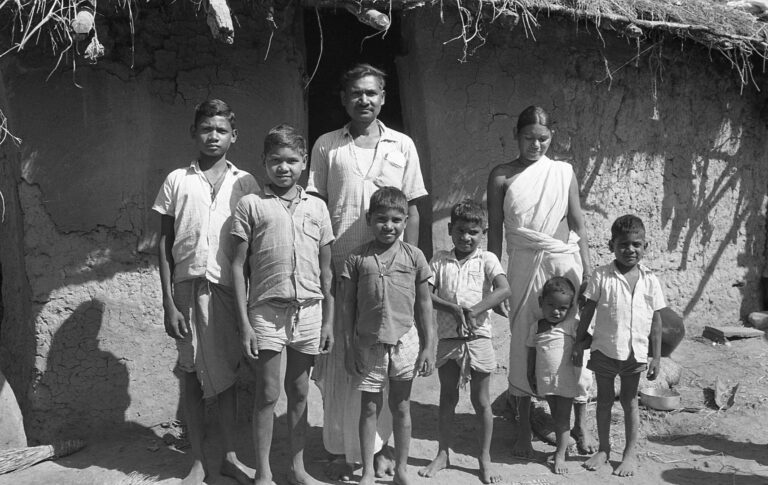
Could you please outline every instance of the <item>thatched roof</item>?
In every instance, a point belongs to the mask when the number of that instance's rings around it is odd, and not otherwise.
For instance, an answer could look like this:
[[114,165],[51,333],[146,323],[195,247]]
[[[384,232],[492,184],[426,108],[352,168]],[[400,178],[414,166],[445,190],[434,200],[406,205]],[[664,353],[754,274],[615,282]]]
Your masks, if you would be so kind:
[[[541,19],[557,16],[594,24],[601,29],[614,31],[621,35],[641,40],[660,35],[687,39],[723,53],[740,69],[751,66],[747,59],[754,54],[768,56],[768,24],[757,15],[728,4],[768,4],[767,0],[741,0],[737,2],[722,0],[349,0],[299,0],[302,5],[364,11],[373,7],[385,13],[392,9],[407,9],[437,5],[441,8],[462,12],[466,34],[470,37],[494,21],[506,26],[523,28],[533,37]],[[10,42],[0,54],[5,55],[29,48],[44,37],[57,55],[71,46],[75,40],[89,36],[74,32],[88,28],[88,15],[82,16],[82,10],[97,7],[98,13],[107,12],[113,16],[118,9],[132,19],[132,8],[153,2],[148,0],[61,0],[0,0],[0,29],[13,32]],[[207,21],[215,38],[230,43],[237,37],[226,0],[176,0],[190,2],[194,7],[207,12]],[[273,22],[270,11],[288,3],[284,0],[254,0],[265,9],[265,22]],[[97,44],[88,52],[95,59],[99,54]]]

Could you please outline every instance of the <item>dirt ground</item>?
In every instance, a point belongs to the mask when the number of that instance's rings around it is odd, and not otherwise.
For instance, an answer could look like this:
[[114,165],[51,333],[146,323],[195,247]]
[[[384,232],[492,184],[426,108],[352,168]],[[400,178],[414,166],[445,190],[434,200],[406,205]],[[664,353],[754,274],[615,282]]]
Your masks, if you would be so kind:
[[[579,465],[588,457],[576,455],[569,458],[571,472],[566,476],[552,475],[546,462],[554,447],[535,439],[536,460],[524,461],[511,457],[509,452],[515,433],[514,423],[502,413],[495,418],[492,457],[508,484],[552,485],[558,484],[629,483],[650,484],[661,483],[684,484],[768,484],[768,344],[760,339],[748,339],[715,346],[705,339],[695,337],[686,339],[672,356],[685,369],[678,389],[682,395],[682,405],[696,410],[665,412],[641,409],[640,469],[635,477],[621,479],[611,476],[611,467],[590,473]],[[0,485],[15,485],[49,483],[68,484],[127,484],[142,476],[161,483],[176,483],[190,465],[189,448],[175,449],[180,441],[173,438],[174,426],[140,427],[92,440],[85,449],[69,457],[39,464],[29,469],[0,476]],[[432,479],[417,478],[416,471],[433,457],[437,448],[438,381],[436,375],[418,381],[414,387],[412,407],[413,437],[409,462],[416,484],[462,485],[480,483],[476,476],[477,462],[472,456],[475,449],[475,419],[467,394],[463,393],[457,412],[455,449],[452,458],[452,467]],[[308,462],[310,473],[321,479],[327,456],[322,447],[322,412],[319,392],[313,384],[310,398]],[[272,463],[278,485],[286,484],[287,447],[285,417],[276,420]],[[734,404],[730,409],[719,411],[711,407],[711,390],[718,375],[727,384],[741,383]],[[613,445],[612,466],[617,466],[623,444],[623,420],[620,407],[616,402],[612,430]],[[247,422],[243,419],[242,438],[238,453],[249,465],[254,463]],[[500,396],[507,385],[503,368],[492,379],[492,397]],[[206,483],[224,485],[236,483],[225,477],[214,476]],[[589,409],[594,424],[594,403]],[[390,478],[377,483],[391,483]]]

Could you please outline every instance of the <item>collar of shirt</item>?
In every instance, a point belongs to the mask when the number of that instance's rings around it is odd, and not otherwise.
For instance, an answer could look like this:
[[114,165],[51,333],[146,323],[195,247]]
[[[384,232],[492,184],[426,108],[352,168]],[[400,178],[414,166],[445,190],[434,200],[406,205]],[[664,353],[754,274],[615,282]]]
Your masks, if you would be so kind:
[[[651,270],[646,267],[641,263],[637,263],[636,266],[638,270],[639,275],[644,278],[651,274],[652,274]],[[615,261],[611,263],[612,269],[615,274],[621,278],[626,279],[626,276],[620,272],[616,265]]]
[[[471,254],[464,258],[464,262],[482,257],[483,250],[478,246]],[[455,261],[460,264],[460,262],[455,253],[455,248],[451,250],[450,249],[448,259]]]
[[[265,195],[278,198],[279,197],[268,184],[264,186],[263,191]],[[306,191],[302,186],[297,184],[296,186],[299,191],[299,197],[303,200],[308,200],[309,195]]]
[[[202,170],[200,169],[198,160],[193,160],[188,168],[198,174],[203,174]],[[229,171],[231,171],[233,175],[237,175],[239,171],[229,160],[225,160]]]
[[[397,140],[391,130],[390,130],[378,119],[375,120],[380,129],[380,141],[391,142],[396,142]],[[342,136],[352,138],[352,136],[349,130],[351,123],[347,123],[343,128]]]

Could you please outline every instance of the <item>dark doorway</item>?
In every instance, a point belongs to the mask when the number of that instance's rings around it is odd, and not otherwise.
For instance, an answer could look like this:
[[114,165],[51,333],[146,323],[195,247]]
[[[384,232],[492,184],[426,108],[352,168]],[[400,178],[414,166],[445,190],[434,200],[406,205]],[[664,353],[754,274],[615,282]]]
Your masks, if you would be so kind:
[[[386,102],[379,117],[384,124],[399,131],[404,131],[395,58],[401,53],[400,34],[400,19],[398,13],[392,12],[391,26],[385,35],[379,34],[374,37],[365,39],[378,31],[363,24],[343,8],[335,9],[305,9],[304,14],[305,36],[307,61],[306,70],[309,76],[318,67],[308,89],[308,140],[311,147],[320,135],[342,127],[348,120],[340,101],[339,77],[341,72],[359,62],[371,64],[386,71]],[[323,53],[320,58],[321,45]],[[323,39],[321,44],[321,30]]]

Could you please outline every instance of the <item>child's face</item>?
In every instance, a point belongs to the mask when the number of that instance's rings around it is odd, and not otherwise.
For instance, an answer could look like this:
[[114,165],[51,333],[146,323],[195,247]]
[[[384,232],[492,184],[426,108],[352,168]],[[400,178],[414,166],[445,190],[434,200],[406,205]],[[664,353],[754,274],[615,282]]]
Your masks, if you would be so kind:
[[237,131],[233,129],[229,121],[226,117],[217,115],[212,117],[202,117],[195,126],[191,127],[191,134],[196,144],[201,156],[208,158],[221,158],[226,154],[230,147],[237,140]]
[[573,296],[571,295],[557,291],[556,291],[540,298],[539,301],[543,314],[544,319],[553,324],[558,324],[566,318],[571,308]]
[[306,155],[295,149],[288,147],[275,147],[268,152],[264,154],[263,158],[267,175],[273,185],[282,188],[290,188],[297,183],[300,176],[306,165]]
[[369,123],[375,120],[378,116],[382,107],[385,103],[385,92],[381,87],[378,79],[374,76],[365,76],[351,82],[341,94],[342,104],[350,118],[354,121],[364,123]]
[[542,125],[536,124],[531,124],[523,127],[517,134],[518,145],[521,159],[531,162],[537,161],[546,154],[551,142],[551,133],[550,129]]
[[454,223],[448,223],[449,232],[458,257],[470,254],[477,248],[481,241],[484,233],[484,228],[476,222],[462,220],[458,220]]
[[386,245],[393,244],[400,236],[404,230],[407,219],[407,215],[398,209],[381,209],[367,215],[367,222],[372,231],[375,238],[379,243]]
[[647,247],[644,230],[620,235],[613,239],[609,243],[609,247],[614,254],[616,263],[622,269],[629,269],[635,266],[642,258]]

